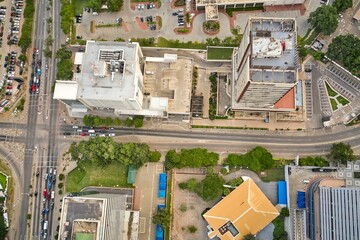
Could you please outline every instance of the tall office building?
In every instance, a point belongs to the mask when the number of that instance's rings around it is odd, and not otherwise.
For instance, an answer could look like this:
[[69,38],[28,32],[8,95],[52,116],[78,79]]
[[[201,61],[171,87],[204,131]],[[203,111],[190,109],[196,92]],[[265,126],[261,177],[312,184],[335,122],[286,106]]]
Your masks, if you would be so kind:
[[232,62],[233,66],[232,75],[232,110],[257,110],[290,111],[295,109],[295,88],[298,79],[297,72],[298,65],[297,50],[297,36],[295,19],[289,18],[250,18],[245,28],[242,40],[238,49],[234,52]]

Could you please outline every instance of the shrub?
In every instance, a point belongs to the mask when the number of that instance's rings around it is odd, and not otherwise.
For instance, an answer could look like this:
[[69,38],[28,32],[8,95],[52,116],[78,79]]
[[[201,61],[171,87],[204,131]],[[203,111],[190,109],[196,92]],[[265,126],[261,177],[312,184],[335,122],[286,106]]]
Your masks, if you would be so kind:
[[186,212],[187,210],[187,208],[185,204],[181,204],[180,207],[180,211],[182,212]]
[[198,230],[197,229],[194,225],[190,225],[192,226],[188,226],[188,229],[190,233],[194,233]]
[[161,153],[158,151],[152,151],[150,156],[150,160],[148,161],[153,162],[157,162],[159,161],[161,157]]
[[63,188],[63,183],[59,183],[58,186],[59,189]]

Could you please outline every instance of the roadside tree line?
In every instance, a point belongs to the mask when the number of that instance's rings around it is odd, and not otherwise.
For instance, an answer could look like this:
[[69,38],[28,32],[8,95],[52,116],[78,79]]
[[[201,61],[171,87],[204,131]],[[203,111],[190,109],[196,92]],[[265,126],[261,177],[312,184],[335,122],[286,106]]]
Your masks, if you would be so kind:
[[26,50],[31,46],[32,40],[33,17],[35,11],[34,0],[26,0],[25,8],[23,13],[24,17],[24,22],[22,26],[21,32],[21,36],[18,44],[24,54],[25,54]]
[[70,146],[68,152],[70,155],[72,160],[79,162],[82,161],[87,161],[99,166],[103,166],[114,162],[118,162],[126,166],[132,166],[136,168],[139,168],[148,162],[158,162],[161,156],[160,152],[156,151],[151,151],[147,144],[130,142],[126,143],[119,143],[115,142],[112,138],[107,137],[107,138],[96,137],[90,139],[86,141],[84,140],[77,143],[73,142]]
[[124,122],[119,118],[118,117],[114,118],[109,117],[103,118],[99,116],[89,115],[85,115],[83,119],[83,124],[86,126],[110,126],[114,125],[116,126],[120,126],[123,124],[128,127],[142,128],[143,124],[143,116],[138,116],[130,117],[126,118]]

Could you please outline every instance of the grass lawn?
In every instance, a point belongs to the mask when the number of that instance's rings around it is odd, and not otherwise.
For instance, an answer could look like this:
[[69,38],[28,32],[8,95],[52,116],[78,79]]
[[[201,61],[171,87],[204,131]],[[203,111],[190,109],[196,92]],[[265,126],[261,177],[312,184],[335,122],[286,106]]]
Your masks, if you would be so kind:
[[233,12],[248,11],[263,10],[264,10],[264,7],[262,6],[258,6],[254,7],[247,7],[243,8],[245,7],[233,8],[227,8],[226,10],[227,14],[231,17],[233,16]]
[[330,99],[331,106],[333,111],[337,110],[338,108],[337,107],[337,103],[335,99]]
[[83,12],[83,8],[87,6],[89,2],[88,0],[73,0],[74,10],[75,8],[75,14],[82,14]]
[[0,181],[1,185],[5,191],[6,188],[6,183],[7,185],[6,176],[4,174],[0,173]]
[[213,48],[209,47],[207,53],[207,59],[225,60],[231,60],[232,52],[233,54],[233,48]]
[[127,184],[127,167],[123,165],[118,163],[114,163],[103,167],[96,166],[89,163],[82,162],[72,171],[68,175],[66,181],[66,192],[78,192],[85,187],[90,186],[117,187],[132,187],[132,185]]
[[[321,32],[317,29],[316,29],[313,31],[312,32],[311,31],[312,29],[309,29],[305,36],[301,39],[301,46],[310,45],[313,41],[320,33]],[[310,31],[312,33],[310,35]]]
[[206,49],[206,45],[205,43],[187,42],[180,42],[177,40],[167,40],[166,38],[160,37],[159,37],[157,41],[157,45],[155,46],[160,47],[176,48],[180,48],[197,49]]
[[273,168],[265,171],[266,175],[267,176],[261,176],[261,179],[265,182],[275,182],[280,180],[284,180],[285,178],[284,172],[284,168]]
[[337,97],[338,102],[342,104],[344,106],[349,103],[349,101],[340,95]]
[[333,90],[327,82],[325,82],[326,88],[329,96],[334,97],[339,94]]

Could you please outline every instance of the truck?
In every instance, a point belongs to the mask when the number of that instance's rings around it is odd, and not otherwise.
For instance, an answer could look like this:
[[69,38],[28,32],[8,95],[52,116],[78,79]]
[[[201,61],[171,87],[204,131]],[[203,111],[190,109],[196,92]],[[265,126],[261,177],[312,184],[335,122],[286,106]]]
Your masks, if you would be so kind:
[[160,173],[159,180],[158,197],[158,198],[163,199],[161,198],[165,198],[166,194],[167,177],[167,174],[165,173]]
[[51,193],[51,199],[54,199],[55,195],[55,192],[53,190]]
[[162,226],[158,224],[156,226],[156,240],[163,240],[164,238],[164,230]]

